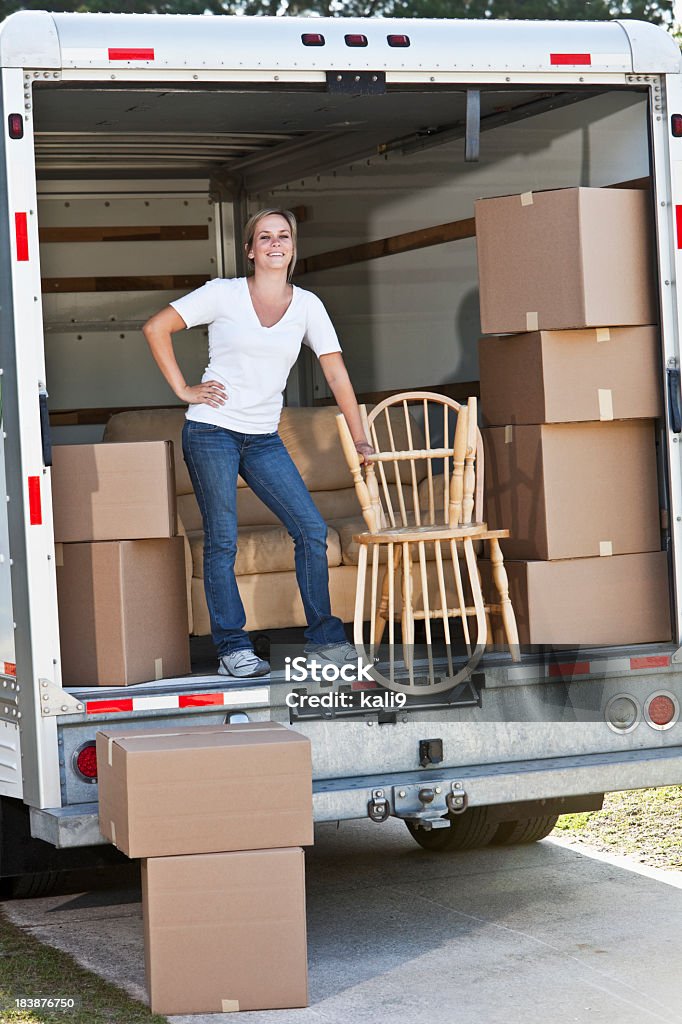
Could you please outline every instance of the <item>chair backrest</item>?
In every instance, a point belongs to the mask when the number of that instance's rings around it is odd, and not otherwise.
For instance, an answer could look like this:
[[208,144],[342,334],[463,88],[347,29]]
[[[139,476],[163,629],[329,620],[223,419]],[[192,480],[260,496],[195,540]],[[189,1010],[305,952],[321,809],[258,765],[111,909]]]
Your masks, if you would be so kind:
[[[337,423],[344,451],[368,528],[372,533],[382,529],[414,526],[463,525],[482,521],[483,483],[483,443],[477,421],[477,402],[473,397],[464,405],[437,393],[415,391],[396,394],[382,401],[368,415],[365,406],[360,407],[366,434],[376,453],[361,465],[344,416],[337,416]],[[407,448],[396,443],[396,437],[407,440]],[[401,430],[396,432],[396,422],[400,422]]]

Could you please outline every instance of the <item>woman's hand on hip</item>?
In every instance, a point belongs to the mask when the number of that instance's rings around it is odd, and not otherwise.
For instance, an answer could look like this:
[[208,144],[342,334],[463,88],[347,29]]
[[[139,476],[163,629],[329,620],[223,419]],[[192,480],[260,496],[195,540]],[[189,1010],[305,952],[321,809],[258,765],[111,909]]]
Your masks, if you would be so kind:
[[223,384],[214,380],[209,380],[193,386],[187,385],[176,391],[177,397],[188,404],[205,404],[218,409],[228,398]]

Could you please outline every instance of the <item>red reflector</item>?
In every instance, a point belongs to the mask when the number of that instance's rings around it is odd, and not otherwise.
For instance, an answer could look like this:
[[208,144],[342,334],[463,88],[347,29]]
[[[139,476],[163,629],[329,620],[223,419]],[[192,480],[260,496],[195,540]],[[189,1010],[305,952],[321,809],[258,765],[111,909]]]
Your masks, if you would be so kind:
[[28,477],[29,511],[29,517],[30,525],[42,525],[41,493],[40,490],[40,477],[36,476]]
[[657,725],[665,725],[673,720],[675,713],[675,703],[667,696],[659,694],[651,699],[648,705],[648,715],[651,721]]
[[550,56],[550,64],[555,66],[560,65],[591,65],[591,55],[583,53],[552,53]]
[[671,132],[674,137],[682,137],[682,114],[673,114],[671,117]]
[[580,663],[554,664],[549,665],[549,678],[566,677],[570,677],[576,675],[582,675],[589,674],[590,666],[590,662],[584,662]]
[[124,61],[145,60],[155,60],[155,53],[153,48],[108,48],[108,60],[113,61],[120,60]]
[[91,743],[81,749],[76,758],[76,766],[79,772],[85,777],[89,779],[97,778],[97,766],[96,743]]
[[15,214],[16,251],[17,255],[17,261],[28,261],[29,257],[28,244],[28,239],[27,216],[25,212]]
[[178,701],[178,708],[197,706],[214,705],[218,704],[223,705],[224,701],[222,693],[218,694],[206,694],[180,695]]
[[304,33],[301,37],[304,46],[325,46],[325,39],[323,35],[318,33]]
[[102,714],[118,712],[133,711],[133,701],[131,697],[127,699],[101,700],[88,702],[86,706],[86,712],[89,714]]
[[634,657],[630,659],[630,666],[631,670],[644,669],[651,668],[666,667],[670,665],[670,657],[663,655],[657,656]]
[[393,34],[387,36],[388,45],[392,47],[410,47],[410,38],[406,35],[397,35]]
[[352,47],[364,47],[368,46],[368,41],[366,36],[361,34],[346,34],[344,38],[347,46]]
[[19,139],[23,138],[24,130],[24,124],[22,114],[14,113],[8,115],[8,131],[10,139]]

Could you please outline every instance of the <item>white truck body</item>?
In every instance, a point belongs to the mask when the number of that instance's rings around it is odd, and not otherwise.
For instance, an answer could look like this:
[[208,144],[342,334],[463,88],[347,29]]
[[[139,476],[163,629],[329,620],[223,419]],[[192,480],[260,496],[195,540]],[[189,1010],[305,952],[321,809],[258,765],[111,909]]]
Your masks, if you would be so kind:
[[[232,714],[290,722],[284,678],[232,683],[206,673],[125,688],[68,690],[62,687],[50,483],[40,416],[40,394],[49,393],[51,410],[169,405],[172,397],[145,350],[140,323],[183,289],[178,279],[239,272],[239,227],[246,213],[263,205],[307,206],[314,212],[301,235],[303,257],[472,215],[475,197],[577,185],[607,185],[650,176],[660,298],[662,389],[680,387],[666,371],[679,369],[680,307],[677,284],[682,250],[682,139],[672,135],[671,116],[682,111],[679,49],[664,31],[639,22],[563,23],[53,14],[21,11],[0,26],[1,121],[0,166],[0,361],[3,427],[0,449],[0,484],[7,496],[0,529],[0,795],[30,807],[31,834],[61,848],[98,844],[96,789],[73,769],[73,756],[100,728],[223,722]],[[648,702],[662,692],[682,702],[682,490],[679,433],[670,392],[659,432],[663,543],[670,556],[672,643],[572,652],[551,659],[486,657],[468,703],[419,707],[385,717],[371,711],[342,720],[324,714],[295,722],[313,741],[315,819],[363,817],[377,793],[389,794],[392,812],[407,818],[421,810],[414,791],[427,782],[466,793],[469,806],[494,806],[513,820],[541,807],[574,809],[606,791],[682,783],[682,727],[676,715],[663,729],[647,719]],[[322,295],[334,318],[358,392],[476,379],[476,270],[474,241],[470,239],[307,276],[303,283]],[[74,225],[197,224],[207,227],[200,239],[171,245],[160,241],[84,244],[68,240]],[[60,279],[144,275],[152,272],[169,278],[154,291],[58,292]],[[286,390],[289,404],[311,404],[325,389],[317,367],[303,361]],[[476,125],[465,128],[467,90],[481,90],[481,162],[462,162],[463,139],[475,144]],[[200,375],[206,354],[201,331],[177,339],[185,372]],[[77,425],[53,427],[57,443],[97,440],[102,427]],[[443,762],[420,766],[420,740],[442,739]],[[637,716],[627,728],[608,720],[610,707],[623,698]],[[8,134],[12,114],[22,114],[23,137]],[[306,33],[324,37],[323,45],[303,45]],[[387,35],[409,37],[409,45],[388,45]],[[43,229],[57,230],[56,241],[40,241]]]

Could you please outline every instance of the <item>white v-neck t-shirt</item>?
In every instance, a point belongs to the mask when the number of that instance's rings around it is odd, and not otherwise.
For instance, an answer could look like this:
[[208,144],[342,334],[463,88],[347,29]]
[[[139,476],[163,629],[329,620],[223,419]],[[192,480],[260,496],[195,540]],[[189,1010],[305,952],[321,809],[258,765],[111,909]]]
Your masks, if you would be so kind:
[[335,330],[321,300],[310,292],[294,285],[291,303],[280,320],[269,328],[260,323],[253,305],[246,278],[223,279],[217,278],[169,304],[181,315],[188,329],[203,324],[209,324],[209,361],[201,380],[218,380],[225,385],[227,400],[217,409],[203,403],[189,405],[187,419],[221,426],[241,433],[256,434],[274,433],[277,429],[283,403],[283,393],[289,373],[299,354],[303,342],[318,356],[342,351]]

